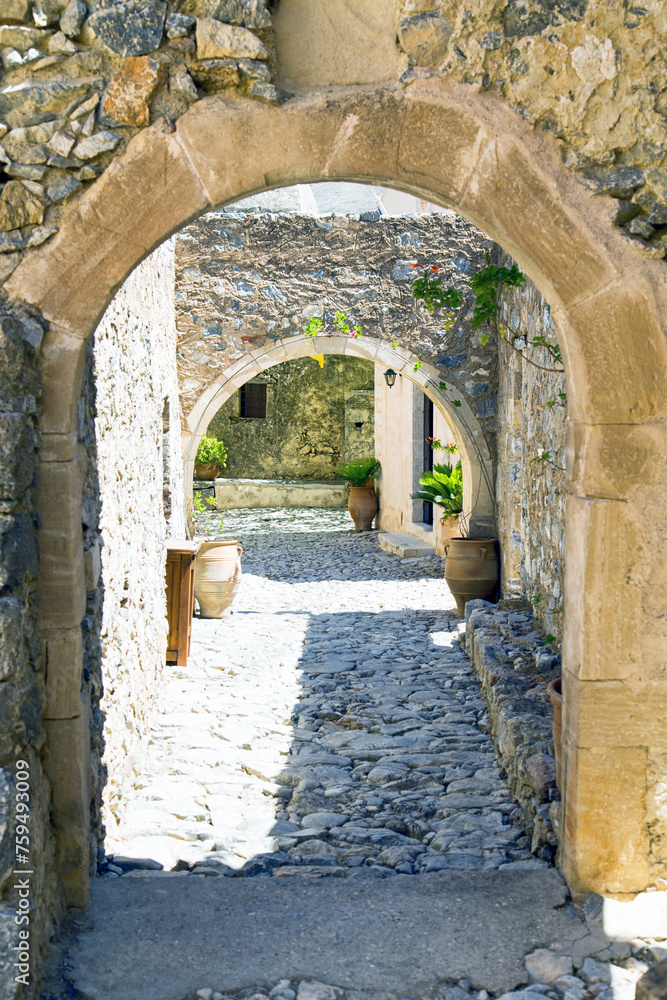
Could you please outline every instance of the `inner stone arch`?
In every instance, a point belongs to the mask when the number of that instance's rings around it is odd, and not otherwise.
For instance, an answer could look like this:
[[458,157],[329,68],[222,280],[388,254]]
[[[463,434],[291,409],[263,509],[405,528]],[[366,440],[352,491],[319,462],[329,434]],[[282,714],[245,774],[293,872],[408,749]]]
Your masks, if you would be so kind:
[[[475,415],[464,399],[459,408],[451,405],[453,399],[458,397],[453,385],[446,394],[440,390],[441,375],[436,368],[403,349],[376,338],[361,340],[329,335],[312,338],[293,337],[277,342],[272,347],[249,352],[248,356],[240,359],[208,386],[186,418],[182,439],[185,484],[191,483],[194,471],[194,460],[198,444],[215,414],[229,397],[252,378],[282,362],[318,354],[347,355],[367,359],[384,368],[392,368],[420,388],[444,417],[453,434],[462,462],[464,477],[464,510],[474,510],[469,533],[482,535],[493,531],[495,505],[492,481],[492,462],[487,443]],[[417,361],[421,366],[415,370]]]

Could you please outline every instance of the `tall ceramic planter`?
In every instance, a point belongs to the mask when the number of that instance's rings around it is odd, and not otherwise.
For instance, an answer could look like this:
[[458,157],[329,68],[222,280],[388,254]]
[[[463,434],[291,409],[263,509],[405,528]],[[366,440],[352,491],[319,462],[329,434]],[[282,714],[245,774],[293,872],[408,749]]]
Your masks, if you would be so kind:
[[558,787],[562,792],[561,775],[562,747],[562,707],[563,703],[562,688],[562,679],[558,678],[549,683],[547,690],[552,704],[554,716],[553,723],[554,752],[556,764],[556,782]]
[[371,530],[372,523],[378,512],[378,505],[376,492],[374,486],[349,486],[348,510],[355,524],[355,532]]
[[200,608],[201,616],[205,618],[221,618],[227,615],[240,586],[242,576],[240,556],[243,550],[236,540],[202,542],[196,558],[194,593]]
[[452,537],[445,547],[445,579],[453,596],[456,598],[457,610],[460,615],[464,615],[466,602],[473,599],[486,597],[493,592],[499,577],[499,569],[495,539],[486,537],[470,538]]

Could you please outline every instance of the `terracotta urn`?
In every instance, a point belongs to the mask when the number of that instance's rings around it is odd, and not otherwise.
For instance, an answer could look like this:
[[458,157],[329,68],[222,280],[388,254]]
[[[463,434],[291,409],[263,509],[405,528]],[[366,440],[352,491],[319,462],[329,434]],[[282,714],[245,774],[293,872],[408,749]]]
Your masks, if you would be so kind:
[[230,607],[238,591],[242,577],[241,562],[240,558],[243,550],[236,540],[216,540],[202,543],[197,554],[195,566],[195,581],[194,590],[202,618],[221,618],[229,615]]
[[377,514],[378,510],[377,496],[374,486],[349,486],[348,510],[355,524],[355,532],[371,530],[373,521]]
[[499,568],[495,539],[490,537],[452,537],[445,546],[445,579],[453,596],[456,598],[457,610],[460,615],[464,615],[466,602],[476,598],[485,598],[493,592],[499,577]]
[[220,469],[220,465],[217,463],[211,462],[209,463],[201,463],[195,464],[194,470],[195,478],[204,481],[211,481],[217,479]]

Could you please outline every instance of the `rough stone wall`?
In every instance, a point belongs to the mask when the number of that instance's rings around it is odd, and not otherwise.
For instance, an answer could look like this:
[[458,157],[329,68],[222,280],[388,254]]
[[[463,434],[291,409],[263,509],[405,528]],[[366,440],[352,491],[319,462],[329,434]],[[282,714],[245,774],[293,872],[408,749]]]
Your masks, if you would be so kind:
[[347,416],[358,414],[346,396],[356,390],[373,392],[374,365],[361,359],[327,355],[323,359],[323,369],[315,359],[305,358],[276,366],[267,373],[267,419],[241,418],[239,392],[235,393],[218,412],[209,426],[208,432],[224,441],[228,448],[227,467],[220,471],[223,477],[258,478],[334,479],[334,469],[350,457],[374,454],[374,422],[364,412],[361,429]]
[[[6,83],[0,88],[0,281],[6,280],[26,253],[35,253],[59,228],[61,217],[142,129],[161,119],[167,124],[182,115],[194,101],[210,92],[225,91],[275,103],[290,98],[276,83],[276,50],[271,12],[278,9],[299,60],[306,62],[313,37],[336,31],[336,59],[318,60],[301,82],[319,85],[335,82],[365,83],[397,78],[399,87],[423,76],[446,76],[502,95],[519,114],[562,141],[564,161],[591,190],[617,198],[609,220],[646,256],[663,257],[667,251],[667,153],[664,130],[667,113],[667,62],[660,41],[667,32],[667,14],[661,0],[633,6],[626,0],[481,0],[472,11],[464,0],[376,0],[377,16],[368,19],[368,0],[348,0],[333,17],[327,4],[309,6],[302,17],[303,0],[125,0],[107,7],[103,0],[7,0],[0,11],[0,51]],[[353,73],[349,81],[335,64],[356,63],[360,43],[367,63],[370,50],[385,69],[378,75]]]
[[[111,835],[115,827],[114,813],[122,802],[123,782],[131,772],[132,757],[157,702],[166,649],[165,587],[165,537],[185,537],[179,409],[175,364],[175,332],[173,308],[173,244],[166,243],[134,271],[109,306],[95,334],[95,360],[97,391],[96,432],[101,503],[102,573],[104,592],[102,640],[106,753],[104,759],[108,772],[104,820]],[[164,439],[170,453],[168,489],[171,495],[171,513],[168,523],[163,514]],[[164,400],[169,400],[169,434],[163,432]]]
[[268,345],[285,336],[302,334],[310,317],[322,317],[327,330],[333,331],[335,313],[339,309],[362,328],[362,335],[378,337],[408,349],[439,368],[443,379],[465,398],[479,419],[492,453],[494,449],[496,402],[496,348],[483,348],[478,334],[472,331],[467,320],[447,332],[442,315],[432,317],[417,307],[409,289],[415,277],[412,262],[441,266],[443,276],[469,295],[468,276],[483,264],[485,252],[494,250],[494,244],[467,222],[451,213],[399,218],[336,215],[325,218],[255,213],[210,213],[186,228],[176,238],[176,300],[181,397],[184,413],[188,413],[205,387],[248,350]]
[[[62,912],[62,899],[55,864],[54,844],[49,815],[50,791],[44,768],[45,737],[41,717],[45,699],[45,651],[37,628],[37,451],[41,389],[36,357],[43,335],[42,325],[29,315],[10,311],[0,303],[0,633],[2,640],[0,647],[0,995],[9,998],[34,995],[39,985],[39,973],[55,923]],[[19,862],[16,856],[17,795],[15,785],[18,761],[29,764],[28,863]],[[29,931],[31,989],[24,989],[14,980],[18,972],[14,965],[20,930]],[[14,869],[31,869],[29,924],[15,922],[19,904]],[[21,787],[22,807],[27,800]]]
[[5,280],[26,253],[43,244],[58,230],[63,209],[78,198],[126,148],[133,135],[161,117],[168,122],[181,116],[199,96],[224,89],[262,100],[276,101],[279,95],[271,82],[274,64],[273,33],[265,0],[181,0],[168,4],[160,0],[124,0],[111,6],[99,0],[7,0],[0,8],[0,52],[6,81],[0,89],[0,162],[2,166],[0,202],[0,280]]
[[[562,628],[565,525],[567,404],[559,395],[566,392],[564,375],[542,370],[529,363],[527,357],[547,368],[555,367],[546,350],[527,347],[520,353],[502,342],[499,347],[498,473],[496,482],[502,559],[502,593],[509,597],[525,596],[533,604],[535,616],[545,630],[560,639]],[[532,283],[527,281],[525,287],[507,293],[503,315],[509,329],[521,335],[524,343],[542,335],[551,341],[557,340],[548,305]]]
[[667,9],[661,0],[635,5],[629,0],[485,0],[472,6],[465,0],[400,0],[398,38],[411,66],[402,76],[403,82],[423,75],[451,76],[484,90],[496,90],[524,118],[561,140],[564,162],[590,190],[616,198],[609,220],[622,228],[622,235],[649,257],[664,257],[667,252],[667,145],[664,138],[667,113],[667,60],[663,41],[667,33]]
[[532,852],[548,860],[554,860],[560,833],[560,795],[556,785],[557,771],[552,731],[553,713],[546,685],[560,675],[560,657],[544,649],[528,603],[520,600],[502,600],[496,605],[480,600],[473,600],[466,605],[466,649],[479,678],[488,707],[490,731],[513,797],[518,805],[520,822],[530,838]]

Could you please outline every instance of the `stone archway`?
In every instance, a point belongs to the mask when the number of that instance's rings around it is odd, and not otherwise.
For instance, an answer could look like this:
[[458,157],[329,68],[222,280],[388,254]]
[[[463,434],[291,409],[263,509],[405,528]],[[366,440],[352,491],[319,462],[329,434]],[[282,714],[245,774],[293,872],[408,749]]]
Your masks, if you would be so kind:
[[319,336],[315,339],[298,336],[276,342],[269,348],[260,348],[247,353],[206,388],[186,419],[187,429],[183,435],[183,454],[185,466],[185,483],[191,483],[197,446],[209,423],[226,400],[251,378],[277,364],[316,353],[355,356],[394,369],[414,383],[432,400],[451,428],[462,462],[464,477],[464,510],[474,510],[471,533],[483,533],[493,528],[494,508],[491,456],[481,428],[474,414],[464,399],[456,409],[450,402],[457,395],[453,389],[445,393],[439,391],[440,375],[432,365],[421,363],[421,367],[415,370],[416,356],[376,338],[354,339],[343,336]]
[[573,889],[630,894],[664,881],[666,860],[658,845],[666,825],[657,803],[665,780],[665,715],[664,653],[667,625],[662,606],[667,551],[662,524],[667,496],[666,446],[667,349],[660,317],[667,314],[662,265],[637,258],[607,226],[604,207],[567,175],[556,145],[513,115],[497,97],[445,82],[419,81],[405,89],[357,88],[295,98],[279,108],[216,95],[199,102],[172,129],[161,123],[141,133],[69,214],[55,240],[19,267],[6,285],[11,296],[40,309],[51,326],[43,345],[42,370],[45,387],[41,476],[41,615],[45,638],[60,645],[63,726],[50,748],[61,862],[70,901],[84,903],[87,895],[87,804],[85,800],[85,729],[76,696],[80,682],[76,635],[85,606],[79,515],[80,479],[74,431],[84,346],[114,292],[134,266],[171,233],[202,212],[260,190],[300,182],[341,179],[389,184],[457,210],[509,251],[550,302],[562,342],[570,391],[570,453],[564,665],[566,778],[562,867]]

